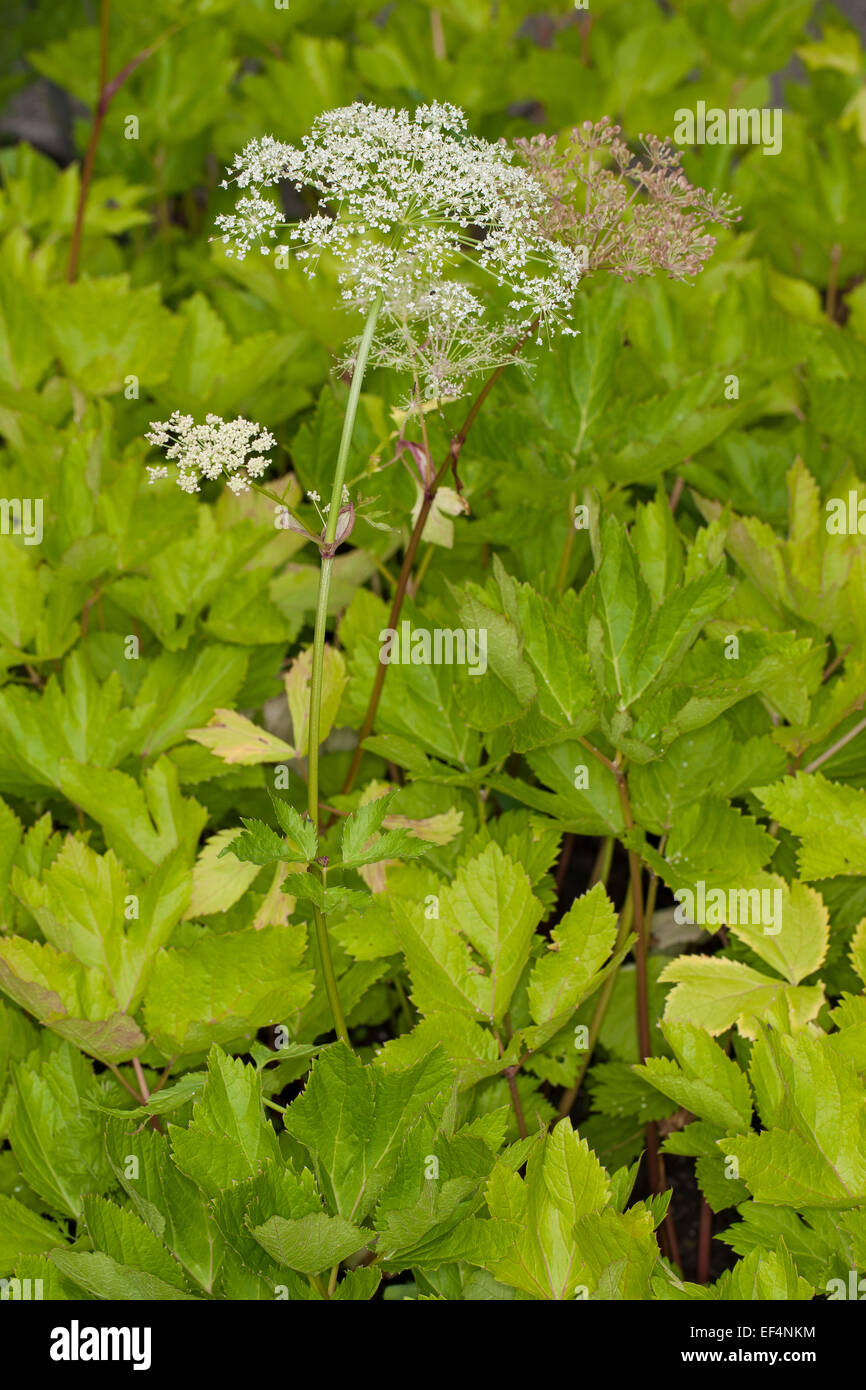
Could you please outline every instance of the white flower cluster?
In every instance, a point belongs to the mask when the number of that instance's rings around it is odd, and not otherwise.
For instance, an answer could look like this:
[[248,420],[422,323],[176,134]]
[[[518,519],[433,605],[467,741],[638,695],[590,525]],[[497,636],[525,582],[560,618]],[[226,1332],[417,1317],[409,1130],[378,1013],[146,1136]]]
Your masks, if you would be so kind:
[[[264,453],[276,446],[276,439],[259,425],[242,418],[226,422],[216,415],[208,414],[204,425],[196,425],[192,417],[175,411],[167,422],[152,422],[150,430],[145,437],[152,446],[165,449],[167,458],[177,465],[177,484],[185,491],[191,493],[199,490],[201,478],[213,480],[225,475],[228,487],[235,494],[248,491],[253,480],[262,476],[270,464]],[[169,467],[163,466],[148,467],[149,482],[169,476]]]
[[[364,310],[380,295],[385,318],[402,325],[418,321],[446,334],[471,334],[485,307],[473,287],[453,274],[473,266],[482,268],[507,293],[509,309],[515,316],[502,333],[516,337],[536,320],[570,333],[565,321],[582,272],[581,256],[572,248],[546,235],[541,227],[550,196],[531,172],[513,163],[513,151],[470,134],[464,114],[452,105],[436,103],[408,112],[359,103],[320,115],[299,148],[268,138],[250,143],[227,173],[244,194],[233,213],[216,219],[224,243],[241,258],[255,244],[266,254],[282,227],[311,276],[323,251],[335,257],[345,301]],[[320,206],[310,217],[286,225],[280,207],[261,191],[284,181],[317,191]]]

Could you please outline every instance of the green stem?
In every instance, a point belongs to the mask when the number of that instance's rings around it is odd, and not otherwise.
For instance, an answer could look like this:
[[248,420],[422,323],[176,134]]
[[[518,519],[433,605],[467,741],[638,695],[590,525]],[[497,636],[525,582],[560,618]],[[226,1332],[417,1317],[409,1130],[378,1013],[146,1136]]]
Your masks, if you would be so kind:
[[568,530],[562,554],[556,582],[556,588],[560,593],[565,589],[568,575],[568,571],[576,534],[574,522],[574,515],[576,503],[576,493],[572,493],[569,498],[568,509]]
[[608,836],[602,840],[588,887],[591,888],[601,881],[606,887],[611,868],[614,846],[614,836]]
[[[333,554],[322,554],[315,623],[311,677],[308,752],[308,813],[313,824],[319,829],[319,752],[324,669],[324,654]],[[356,359],[344,421],[324,538],[325,548],[333,546],[338,524],[347,465],[361,390],[382,300],[377,297],[369,312]],[[315,924],[325,986],[337,1035],[349,1046],[349,1036],[339,999],[324,912],[315,908]],[[324,885],[326,871],[318,865],[319,877]]]

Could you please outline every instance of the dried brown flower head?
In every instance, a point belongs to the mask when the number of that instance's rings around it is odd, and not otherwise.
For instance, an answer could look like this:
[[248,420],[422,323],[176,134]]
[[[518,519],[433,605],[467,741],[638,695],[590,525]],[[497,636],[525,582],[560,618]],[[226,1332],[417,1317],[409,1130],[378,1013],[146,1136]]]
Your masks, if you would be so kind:
[[627,280],[664,270],[670,278],[684,280],[699,273],[715,248],[716,238],[704,229],[708,223],[726,227],[739,218],[727,195],[718,196],[691,185],[681,168],[682,153],[656,136],[641,137],[642,153],[635,156],[621,136],[621,128],[606,117],[595,123],[588,121],[562,136],[539,135],[514,142],[520,155],[551,196],[542,231],[583,250],[586,271],[606,270]]

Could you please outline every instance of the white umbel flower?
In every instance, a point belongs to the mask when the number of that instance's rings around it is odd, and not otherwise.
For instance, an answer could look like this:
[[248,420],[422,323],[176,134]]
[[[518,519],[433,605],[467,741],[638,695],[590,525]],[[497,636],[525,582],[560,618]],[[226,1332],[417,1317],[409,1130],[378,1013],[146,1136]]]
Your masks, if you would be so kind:
[[[213,414],[207,415],[204,425],[196,425],[192,416],[175,411],[167,422],[153,422],[145,437],[152,446],[165,449],[166,458],[177,465],[176,480],[181,489],[189,493],[199,491],[202,478],[213,480],[224,476],[230,490],[236,494],[249,491],[253,481],[261,477],[270,464],[264,453],[277,446],[275,438],[258,424],[241,418],[228,422]],[[149,482],[169,476],[169,468],[164,465],[148,467]]]
[[[499,324],[495,356],[539,319],[545,330],[571,331],[567,319],[582,270],[581,256],[572,248],[550,238],[542,228],[550,196],[532,173],[516,164],[505,142],[494,144],[468,133],[465,115],[453,105],[436,103],[408,112],[359,103],[320,115],[299,148],[268,137],[250,143],[236,159],[229,180],[244,191],[233,213],[216,219],[224,243],[241,259],[253,245],[267,253],[279,230],[311,276],[323,251],[336,259],[343,296],[349,306],[365,310],[381,295],[383,329],[390,325],[430,327],[450,341],[456,332],[470,340],[486,311],[476,288],[459,277],[466,268],[479,266],[506,295],[513,317]],[[316,191],[320,204],[311,217],[286,225],[280,206],[262,191],[284,181]],[[393,366],[393,338],[388,358]]]

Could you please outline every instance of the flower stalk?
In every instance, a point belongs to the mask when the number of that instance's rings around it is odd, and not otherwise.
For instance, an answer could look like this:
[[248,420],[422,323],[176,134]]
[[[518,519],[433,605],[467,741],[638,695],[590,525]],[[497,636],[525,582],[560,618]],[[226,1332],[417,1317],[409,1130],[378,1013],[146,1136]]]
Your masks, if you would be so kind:
[[[310,693],[308,757],[308,814],[314,825],[319,829],[319,757],[325,645],[329,596],[336,538],[348,460],[362,386],[381,305],[381,296],[376,296],[368,313],[355,364],[338,453],[330,505],[321,548],[321,562],[314,632]],[[317,907],[315,911],[315,926],[325,986],[336,1031],[341,1040],[349,1044],[348,1033],[339,997],[331,953],[325,913]],[[319,863],[313,868],[325,885],[326,867]]]

